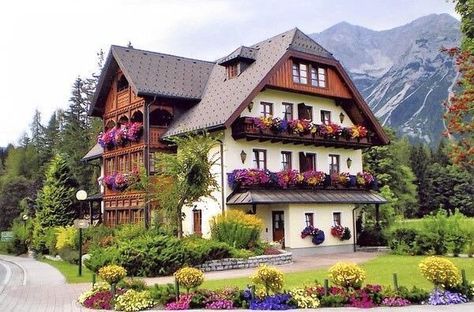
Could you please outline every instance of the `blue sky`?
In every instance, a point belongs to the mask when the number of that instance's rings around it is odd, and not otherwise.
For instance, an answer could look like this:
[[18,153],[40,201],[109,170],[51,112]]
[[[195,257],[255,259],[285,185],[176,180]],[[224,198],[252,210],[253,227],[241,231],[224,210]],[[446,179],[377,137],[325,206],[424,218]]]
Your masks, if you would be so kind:
[[94,0],[72,1],[68,0],[16,0],[1,4],[0,27],[2,34],[0,41],[0,66],[2,73],[0,77],[0,147],[15,142],[27,130],[35,109],[40,109],[45,124],[55,109],[67,107],[72,83],[77,76],[86,76],[96,69],[96,52],[102,49],[106,52],[111,44],[125,45],[130,41],[137,48],[211,60],[222,56],[243,44],[250,44],[295,27],[308,33],[319,32],[339,22],[344,21],[376,30],[388,29],[405,24],[419,17],[433,13],[448,13],[458,18],[451,2],[444,0],[296,0],[289,1],[271,0]]

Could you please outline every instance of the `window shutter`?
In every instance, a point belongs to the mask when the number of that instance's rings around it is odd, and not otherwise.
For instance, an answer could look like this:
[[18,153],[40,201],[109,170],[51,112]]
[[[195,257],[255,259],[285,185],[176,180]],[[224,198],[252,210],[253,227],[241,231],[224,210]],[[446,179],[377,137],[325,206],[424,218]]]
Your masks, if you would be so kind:
[[300,171],[301,173],[305,171],[306,171],[306,160],[305,153],[303,152],[299,152],[299,163]]

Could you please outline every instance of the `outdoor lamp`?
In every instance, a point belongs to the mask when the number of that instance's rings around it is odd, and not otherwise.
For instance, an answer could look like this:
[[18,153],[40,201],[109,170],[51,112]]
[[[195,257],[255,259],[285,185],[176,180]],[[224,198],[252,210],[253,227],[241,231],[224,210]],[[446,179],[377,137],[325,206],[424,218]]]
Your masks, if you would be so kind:
[[255,103],[251,102],[250,102],[247,107],[250,113],[252,109],[253,108],[253,104]]
[[351,158],[347,158],[346,162],[347,164],[347,168],[350,168],[352,164],[352,159]]
[[240,154],[240,159],[241,157],[242,164],[244,164],[246,159],[247,155],[243,149]]
[[83,190],[78,190],[80,191],[77,191],[76,195],[76,199],[80,201],[82,201],[86,199],[87,197],[87,192]]
[[339,117],[341,124],[343,123],[345,116],[342,112],[339,114]]

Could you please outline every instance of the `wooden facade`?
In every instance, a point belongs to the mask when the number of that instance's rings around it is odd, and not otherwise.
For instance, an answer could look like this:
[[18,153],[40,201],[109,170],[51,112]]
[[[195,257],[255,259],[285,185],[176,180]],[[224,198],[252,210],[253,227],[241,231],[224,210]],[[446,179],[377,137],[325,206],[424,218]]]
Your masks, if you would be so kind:
[[[144,124],[143,134],[137,142],[129,142],[122,146],[111,148],[105,148],[103,154],[104,176],[120,173],[127,173],[138,170],[144,166],[147,157],[152,157],[153,152],[168,150],[167,145],[163,143],[161,139],[167,128],[167,124],[161,124],[154,118],[150,117],[150,127],[147,135],[145,111],[148,99],[136,96],[120,69],[116,74],[111,85],[104,108],[103,125],[105,131],[129,122],[139,122]],[[132,190],[119,191],[105,187],[103,198],[104,206],[104,223],[109,226],[113,226],[128,223],[140,223],[145,221],[145,199],[144,193]],[[173,107],[171,103],[156,101],[150,105],[150,116],[158,111],[168,113],[171,117],[173,114]],[[151,154],[146,155],[147,151]]]

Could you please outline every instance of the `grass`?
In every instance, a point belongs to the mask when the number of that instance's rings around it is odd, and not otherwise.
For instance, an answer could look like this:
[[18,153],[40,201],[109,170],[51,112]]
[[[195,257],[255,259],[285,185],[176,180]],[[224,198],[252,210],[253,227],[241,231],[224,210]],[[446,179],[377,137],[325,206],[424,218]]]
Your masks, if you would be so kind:
[[[367,278],[366,283],[370,284],[393,285],[393,273],[397,273],[399,285],[409,287],[416,286],[429,290],[432,286],[420,273],[418,267],[419,262],[425,257],[421,256],[382,255],[361,265],[367,271]],[[285,274],[285,288],[290,288],[312,283],[316,280],[322,283],[328,274],[326,269],[312,270]],[[243,278],[218,280],[210,280],[205,282],[201,288],[216,289],[228,286],[232,286],[245,287],[250,281],[248,277]],[[474,259],[470,258],[448,258],[453,261],[458,268],[465,269],[468,280],[474,280]]]
[[78,265],[74,265],[70,263],[63,261],[55,261],[47,259],[41,259],[41,261],[50,265],[60,271],[65,278],[68,283],[85,283],[92,282],[92,273],[88,268],[83,267],[82,272],[82,276],[78,276]]

